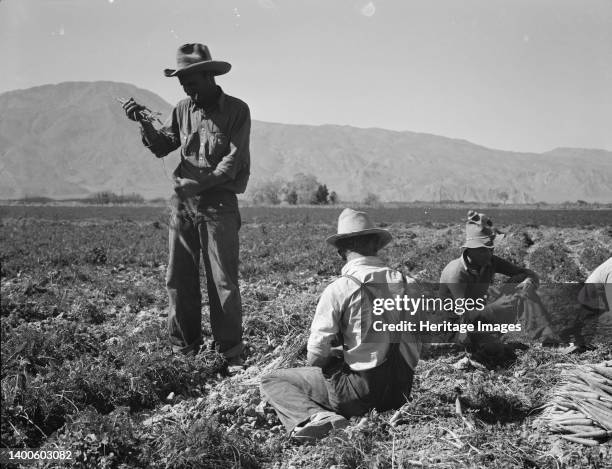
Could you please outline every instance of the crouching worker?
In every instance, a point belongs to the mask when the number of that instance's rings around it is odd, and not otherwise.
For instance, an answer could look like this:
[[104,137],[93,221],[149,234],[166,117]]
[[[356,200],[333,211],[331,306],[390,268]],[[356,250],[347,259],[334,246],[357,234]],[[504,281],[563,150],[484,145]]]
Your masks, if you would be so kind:
[[374,408],[383,411],[401,407],[409,396],[413,379],[413,373],[418,361],[421,347],[413,335],[381,332],[372,340],[362,334],[366,329],[371,330],[372,308],[373,301],[378,298],[391,298],[403,292],[409,281],[401,273],[388,267],[377,255],[378,251],[390,242],[392,236],[388,231],[374,227],[367,214],[346,208],[339,216],[337,234],[328,238],[327,242],[337,248],[339,254],[346,262],[342,269],[342,275],[327,287],[320,297],[313,320],[307,347],[309,367],[276,370],[262,377],[261,386],[262,395],[276,411],[281,421],[294,438],[304,441],[313,440],[323,437],[331,430],[348,426],[348,418],[361,415]]
[[[495,243],[503,238],[503,234],[493,226],[493,221],[484,214],[469,210],[465,229],[466,237],[460,257],[452,261],[443,269],[440,279],[440,296],[444,298],[489,299],[495,291],[491,287],[495,274],[501,274],[509,277],[501,289],[501,294],[493,301],[488,301],[484,309],[467,312],[459,319],[465,323],[478,324],[511,324],[521,319],[532,338],[541,340],[544,345],[555,345],[560,341],[551,328],[548,314],[537,293],[539,279],[536,273],[529,269],[515,265],[493,254]],[[476,360],[492,365],[510,361],[514,358],[514,351],[507,348],[500,342],[498,333],[473,332],[460,339],[465,344]]]

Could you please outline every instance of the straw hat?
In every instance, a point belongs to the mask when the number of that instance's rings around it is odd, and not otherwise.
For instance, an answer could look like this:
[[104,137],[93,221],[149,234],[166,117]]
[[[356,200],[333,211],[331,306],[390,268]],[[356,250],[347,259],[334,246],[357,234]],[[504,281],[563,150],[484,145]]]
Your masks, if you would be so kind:
[[179,76],[183,74],[199,71],[209,71],[214,73],[214,75],[221,75],[230,71],[232,65],[227,62],[212,60],[210,52],[207,46],[197,43],[183,44],[177,51],[177,69],[165,69],[164,73],[166,77],[170,77]]
[[379,239],[379,243],[378,250],[386,245],[391,241],[392,235],[386,230],[374,227],[372,222],[367,213],[347,208],[340,213],[338,220],[338,225],[337,234],[331,236],[326,239],[326,242],[336,247],[337,240],[353,237],[374,234],[378,235]]

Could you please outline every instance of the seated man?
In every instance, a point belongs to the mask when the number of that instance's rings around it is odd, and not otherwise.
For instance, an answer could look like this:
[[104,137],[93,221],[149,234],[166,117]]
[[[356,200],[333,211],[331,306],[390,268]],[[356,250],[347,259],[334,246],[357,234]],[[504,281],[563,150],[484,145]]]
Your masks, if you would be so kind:
[[[377,333],[376,340],[368,340],[366,332],[371,319],[373,301],[377,298],[390,298],[403,293],[408,281],[401,273],[387,267],[376,253],[391,241],[391,234],[386,230],[375,228],[366,213],[346,209],[340,214],[337,234],[328,238],[327,242],[335,247],[346,263],[342,269],[342,276],[329,285],[320,297],[312,323],[307,348],[310,367],[276,370],[262,377],[261,386],[262,395],[274,408],[285,427],[296,439],[311,440],[325,436],[332,428],[342,428],[348,424],[347,418],[361,415],[374,407],[381,411],[402,407],[410,394],[414,370],[418,361],[421,347],[411,332],[395,336],[388,332]],[[342,349],[333,348],[342,344]]]
[[[545,309],[536,293],[539,282],[537,274],[529,269],[517,266],[493,254],[495,238],[501,239],[503,235],[493,225],[492,221],[484,214],[469,210],[466,226],[466,240],[462,247],[462,252],[460,257],[452,261],[443,269],[440,279],[440,297],[445,298],[470,298],[475,300],[488,297],[495,273],[499,273],[510,277],[501,294],[496,300],[488,303],[483,310],[470,311],[461,318],[464,322],[471,323],[481,322],[494,324],[513,323],[526,311],[524,322],[529,322],[528,327],[533,337],[542,339],[544,344],[558,343],[557,339],[550,327]],[[477,353],[477,358],[484,358],[478,355],[479,349],[487,349],[504,353],[495,334],[474,332],[467,335],[468,348]]]
[[593,270],[586,280],[584,285],[579,294],[578,301],[586,308],[594,313],[601,314],[611,310],[612,304],[612,256],[605,261]]
[[590,325],[590,329],[597,329],[597,324],[599,320],[599,316],[611,310],[612,308],[612,257],[610,257],[591,272],[578,293],[577,302],[580,309],[576,313],[573,320],[572,327],[562,332],[562,335],[573,336],[574,340],[574,345],[567,348],[564,353],[580,353],[586,351],[591,337],[585,337],[584,332],[585,326]]

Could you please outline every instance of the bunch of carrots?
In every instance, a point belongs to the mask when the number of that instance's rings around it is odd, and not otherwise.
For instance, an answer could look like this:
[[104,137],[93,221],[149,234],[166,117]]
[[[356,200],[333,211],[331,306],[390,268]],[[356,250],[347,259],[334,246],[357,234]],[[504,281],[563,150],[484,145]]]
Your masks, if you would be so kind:
[[[143,106],[143,109],[139,111],[140,114],[143,119],[151,123],[151,124],[155,123],[164,125],[160,118],[162,114],[161,112],[152,111],[148,108]],[[122,106],[130,99],[124,99],[115,97],[116,101],[118,101]]]
[[590,446],[595,446],[612,438],[612,360],[597,365],[593,364],[582,365],[567,372],[562,386],[556,391],[555,396],[541,417],[553,433],[561,433],[560,437],[570,441]]

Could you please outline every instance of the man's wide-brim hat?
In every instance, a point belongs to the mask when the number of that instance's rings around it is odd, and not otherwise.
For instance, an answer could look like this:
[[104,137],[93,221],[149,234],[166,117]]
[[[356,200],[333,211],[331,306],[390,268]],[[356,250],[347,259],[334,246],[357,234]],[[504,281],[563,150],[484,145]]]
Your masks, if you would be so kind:
[[177,52],[177,69],[165,69],[164,73],[166,77],[177,77],[187,73],[200,72],[211,72],[215,75],[221,75],[227,73],[231,69],[231,65],[227,62],[213,60],[207,46],[197,43],[191,43],[180,46]]
[[378,235],[379,241],[378,249],[380,249],[388,244],[392,240],[392,235],[386,230],[374,227],[372,222],[367,213],[347,208],[340,213],[338,220],[338,225],[337,234],[331,236],[326,239],[326,242],[336,247],[338,240],[347,238],[374,234]]
[[473,210],[469,210],[467,217],[467,220],[465,229],[466,233],[466,240],[462,247],[465,248],[479,248],[481,247],[494,248],[495,242],[503,239],[505,235],[494,226],[492,221],[488,216],[483,213],[479,213]]

